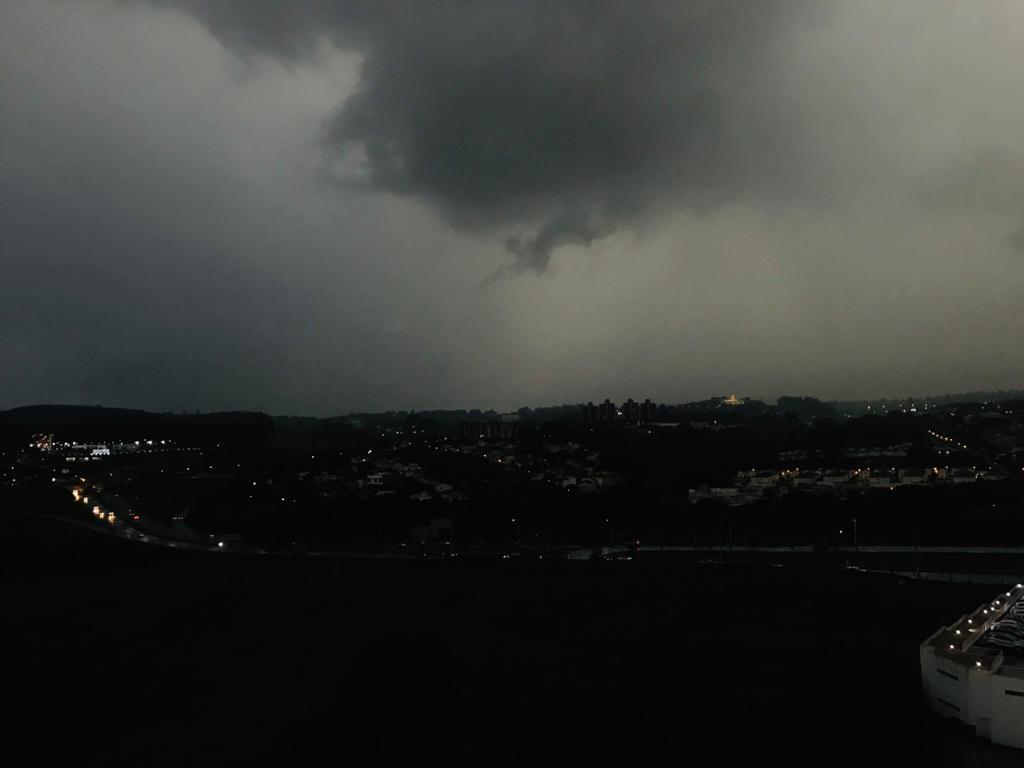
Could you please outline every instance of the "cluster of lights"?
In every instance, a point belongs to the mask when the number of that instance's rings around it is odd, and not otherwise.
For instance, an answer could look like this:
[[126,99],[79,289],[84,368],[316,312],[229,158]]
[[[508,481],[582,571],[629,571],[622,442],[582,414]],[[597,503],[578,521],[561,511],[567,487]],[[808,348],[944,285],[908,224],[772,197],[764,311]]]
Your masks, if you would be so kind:
[[[991,611],[995,615],[1009,606],[1010,600],[1004,603],[1003,599],[996,599],[989,604],[988,607],[982,608],[981,613],[987,617]],[[966,618],[966,625],[972,625],[967,628],[968,633],[975,633],[979,630],[973,626],[974,622],[973,618]],[[957,651],[957,643],[948,643],[948,650],[952,652]],[[963,634],[962,630],[958,628],[954,630],[954,635],[958,638],[962,638]],[[980,661],[975,661],[975,668],[981,669],[984,664]],[[1013,598],[1013,591],[1008,591],[1003,595],[1007,598]],[[1015,588],[1018,590],[1024,590],[1024,584],[1018,583]],[[985,625],[982,630],[987,626],[987,619]]]
[[929,429],[929,434],[934,438],[941,441],[948,443],[953,443],[965,450],[969,447],[965,444],[961,443],[955,441],[952,437],[944,436],[930,430]]
[[112,526],[116,521],[116,516],[112,511],[104,512],[99,505],[94,505],[91,513],[97,518],[102,521],[109,522]]

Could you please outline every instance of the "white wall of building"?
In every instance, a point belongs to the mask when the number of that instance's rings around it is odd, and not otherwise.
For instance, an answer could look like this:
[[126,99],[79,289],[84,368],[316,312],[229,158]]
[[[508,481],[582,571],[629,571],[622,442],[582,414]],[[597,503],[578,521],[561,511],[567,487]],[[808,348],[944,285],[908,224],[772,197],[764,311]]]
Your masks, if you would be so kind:
[[992,680],[991,700],[993,704],[991,722],[991,740],[995,743],[1024,749],[1024,680],[995,675]]
[[[953,627],[965,626],[966,616],[951,627],[940,628],[920,646],[920,660],[923,689],[931,709],[941,715],[956,718],[974,727],[978,736],[990,739],[993,743],[1024,749],[1024,667],[1009,666],[1001,653],[972,648],[970,640],[965,642],[963,648],[956,645],[961,636],[967,638],[966,631],[956,637]],[[947,645],[950,641],[955,646],[947,652]],[[980,623],[976,617],[973,626],[978,627]],[[1022,599],[1019,586],[1017,599]]]

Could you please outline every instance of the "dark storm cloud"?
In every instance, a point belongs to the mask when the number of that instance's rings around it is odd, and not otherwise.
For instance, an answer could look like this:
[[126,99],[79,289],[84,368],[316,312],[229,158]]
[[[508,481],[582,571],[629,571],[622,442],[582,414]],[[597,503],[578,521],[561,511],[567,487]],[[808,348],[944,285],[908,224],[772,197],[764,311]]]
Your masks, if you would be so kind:
[[[0,10],[0,348],[0,407],[45,400],[172,408],[245,408],[319,414],[404,407],[488,407],[644,396],[676,402],[728,391],[763,396],[800,392],[839,398],[1015,387],[1024,379],[1024,359],[1013,353],[1023,332],[1024,99],[1019,99],[1024,8],[1017,0],[972,4],[944,0],[788,2],[369,2],[234,0],[1,0]],[[543,280],[491,278],[545,273]]]
[[535,236],[524,241],[517,238],[510,238],[506,243],[506,249],[516,257],[518,267],[522,269],[531,269],[538,273],[544,272],[547,268],[552,250],[560,245],[569,244],[580,244],[589,246],[591,242],[602,234],[602,230],[595,226],[586,214],[575,212],[567,212],[545,224]]
[[1012,247],[1019,252],[1024,253],[1024,222],[1022,222],[1010,235],[1009,241]]
[[584,243],[665,207],[707,208],[753,195],[799,194],[812,173],[796,163],[798,135],[761,96],[762,80],[771,69],[774,52],[795,22],[809,23],[803,2],[612,2],[493,0],[436,3],[255,0],[156,0],[194,13],[222,40],[239,50],[258,51],[290,59],[315,55],[317,41],[326,35],[334,44],[358,51],[363,57],[359,85],[326,127],[325,142],[335,157],[358,155],[370,182],[379,189],[423,199],[461,229],[505,232],[518,268],[543,272],[556,245]]

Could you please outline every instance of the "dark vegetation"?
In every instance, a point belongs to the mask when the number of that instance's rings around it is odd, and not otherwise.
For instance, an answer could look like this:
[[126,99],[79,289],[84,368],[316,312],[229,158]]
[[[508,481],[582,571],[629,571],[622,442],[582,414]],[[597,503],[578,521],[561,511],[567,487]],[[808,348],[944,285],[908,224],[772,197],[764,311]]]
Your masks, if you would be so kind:
[[[977,742],[952,723],[935,720],[920,703],[916,645],[936,627],[991,596],[992,587],[919,583],[848,573],[630,562],[500,561],[360,562],[286,556],[256,558],[186,554],[113,543],[129,553],[115,554],[104,536],[69,527],[45,570],[0,579],[8,667],[4,687],[17,695],[17,711],[7,722],[7,751],[81,765],[296,765],[381,759],[403,762],[527,762],[679,760],[735,764],[775,753],[792,765],[1012,765],[1017,753]],[[50,539],[55,529],[13,526],[1,517],[3,557]]]
[[22,447],[30,435],[37,433],[56,433],[62,440],[84,441],[112,441],[157,437],[191,445],[214,445],[218,443],[242,443],[265,440],[273,433],[273,420],[264,414],[247,412],[199,413],[192,414],[156,413],[139,410],[114,408],[50,405],[18,407],[0,413],[0,440],[11,444],[15,438],[22,438]]

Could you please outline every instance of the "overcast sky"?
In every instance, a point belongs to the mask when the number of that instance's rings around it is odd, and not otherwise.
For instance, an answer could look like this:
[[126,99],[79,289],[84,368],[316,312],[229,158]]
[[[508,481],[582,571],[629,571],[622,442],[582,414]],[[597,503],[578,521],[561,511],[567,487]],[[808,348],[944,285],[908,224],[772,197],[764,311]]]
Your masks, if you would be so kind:
[[0,408],[42,401],[118,405],[164,410],[246,408],[323,416],[355,410],[536,405],[626,397],[676,402],[727,393],[772,398],[783,393],[852,398],[1022,387],[1024,382],[1024,6],[1020,1],[703,2],[224,0],[0,0]]

